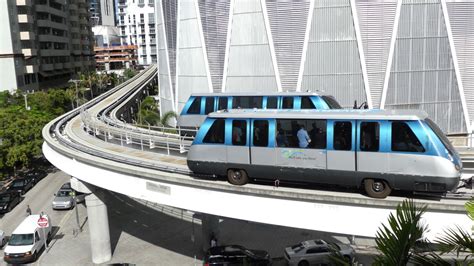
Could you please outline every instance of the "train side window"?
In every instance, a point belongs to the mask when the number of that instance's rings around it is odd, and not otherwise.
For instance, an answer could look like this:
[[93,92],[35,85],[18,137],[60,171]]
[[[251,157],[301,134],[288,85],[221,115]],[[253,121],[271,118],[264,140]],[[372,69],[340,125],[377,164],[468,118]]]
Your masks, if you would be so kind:
[[319,149],[326,149],[327,136],[326,130],[327,132],[326,120],[312,120],[310,125],[308,125],[309,134],[311,141],[309,145],[310,148]]
[[220,144],[224,144],[225,136],[225,120],[223,119],[216,119],[205,136],[202,143]]
[[232,108],[235,109],[241,108],[245,108],[246,107],[242,107],[242,98],[244,97],[238,96],[234,96],[233,99],[232,104]]
[[253,123],[253,146],[263,147],[267,147],[268,145],[268,121],[266,120],[255,120]]
[[250,108],[256,108],[261,109],[262,107],[262,105],[263,97],[259,96],[254,96],[256,97],[250,97]]
[[293,107],[294,103],[294,98],[292,97],[283,97],[282,109],[291,109],[295,108]]
[[277,108],[278,98],[276,97],[267,97],[267,103],[266,108],[269,109],[277,109],[278,107]]
[[[319,149],[326,149],[326,120],[295,120],[277,119],[277,125],[276,142],[278,147],[304,148]],[[302,146],[298,137],[298,133],[301,129],[301,126],[304,126],[304,130],[308,134],[310,141],[306,144],[304,140],[301,142],[307,146]],[[301,133],[299,138],[304,138],[305,134]]]
[[200,114],[201,102],[201,97],[195,97],[194,101],[192,103],[189,108],[187,112],[187,114]]
[[316,109],[316,108],[313,103],[310,97],[306,96],[304,96],[303,98],[302,96],[301,103],[301,109]]
[[206,97],[205,102],[205,113],[206,115],[214,111],[214,97]]
[[360,125],[360,150],[363,151],[379,151],[379,138],[380,140],[379,131],[379,123],[375,122],[362,122]]
[[219,97],[218,100],[218,109],[216,110],[221,110],[228,109],[228,97]]
[[404,122],[392,122],[392,135],[391,139],[392,139],[391,145],[392,151],[413,152],[426,152],[423,146],[419,140],[409,126]]
[[352,146],[352,123],[350,122],[335,122],[334,125],[334,137],[333,141],[335,150],[351,150]]
[[235,145],[240,146],[244,146],[246,145],[247,135],[246,137],[247,129],[247,122],[244,120],[233,120],[232,123],[232,144]]

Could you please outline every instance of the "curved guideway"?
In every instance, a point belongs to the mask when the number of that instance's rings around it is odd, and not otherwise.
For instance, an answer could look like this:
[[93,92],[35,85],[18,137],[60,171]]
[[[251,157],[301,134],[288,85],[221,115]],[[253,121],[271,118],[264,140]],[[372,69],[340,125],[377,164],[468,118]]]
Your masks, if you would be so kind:
[[[223,181],[211,181],[191,177],[183,156],[131,148],[126,145],[114,144],[101,133],[98,138],[84,130],[84,125],[78,112],[65,115],[49,123],[43,130],[44,143],[43,152],[48,160],[63,171],[76,177],[80,180],[105,189],[148,201],[203,213],[264,223],[351,235],[374,237],[377,229],[381,224],[386,222],[388,216],[403,199],[399,197],[391,197],[381,200],[368,198],[360,194],[339,192],[289,188],[250,184],[240,187],[230,185]],[[416,201],[428,205],[428,210],[424,217],[430,228],[427,237],[431,239],[448,227],[456,224],[467,230],[471,228],[472,222],[467,216],[463,206],[465,200],[438,199],[433,201],[417,199]],[[107,107],[134,89],[145,80],[151,80],[156,74],[156,68],[149,68],[141,75],[124,86],[98,99],[86,109],[89,114],[94,120]],[[61,121],[65,122],[64,126],[57,123]],[[94,123],[104,123],[98,119]]]

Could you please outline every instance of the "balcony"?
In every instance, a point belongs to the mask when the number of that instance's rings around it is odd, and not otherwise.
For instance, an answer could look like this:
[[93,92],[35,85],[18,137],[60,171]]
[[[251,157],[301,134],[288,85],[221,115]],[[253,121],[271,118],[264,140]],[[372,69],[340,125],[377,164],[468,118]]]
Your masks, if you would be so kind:
[[21,32],[20,33],[20,40],[35,40],[35,36],[33,32],[25,31]]
[[27,73],[30,74],[37,73],[39,70],[39,66],[37,65],[26,65],[24,70],[26,74]]
[[73,67],[71,62],[65,62],[67,63],[63,63],[65,69],[66,68],[72,68]]
[[54,65],[52,64],[41,64],[41,71],[50,71],[54,70]]
[[48,20],[42,20],[38,19],[37,21],[37,25],[41,27],[47,27],[52,28],[59,29],[67,31],[68,30],[68,26],[65,24],[55,22]]
[[37,50],[36,49],[26,48],[27,49],[22,49],[22,52],[25,57],[29,57],[38,55],[37,54]]
[[19,15],[18,16],[18,22],[21,23],[32,23],[33,21],[33,17],[31,15],[21,14]]
[[54,69],[59,70],[65,69],[64,68],[64,64],[62,63],[55,63],[54,65]]
[[48,35],[44,34],[46,35],[39,35],[39,38],[38,38],[40,42],[54,42],[67,43],[69,42],[69,38],[68,37],[58,36],[51,35],[47,34]]
[[75,63],[74,61],[74,66],[77,67],[82,67],[83,65],[82,61],[76,61]]
[[30,6],[32,5],[31,0],[16,0],[16,5],[19,6]]
[[77,4],[71,3],[69,6],[69,10],[78,10],[78,8]]

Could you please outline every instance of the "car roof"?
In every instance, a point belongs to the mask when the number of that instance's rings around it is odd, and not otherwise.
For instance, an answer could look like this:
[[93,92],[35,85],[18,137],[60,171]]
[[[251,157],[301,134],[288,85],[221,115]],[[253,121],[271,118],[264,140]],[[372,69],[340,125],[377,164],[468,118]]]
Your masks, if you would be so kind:
[[207,116],[210,118],[267,118],[294,119],[353,119],[376,120],[423,120],[428,117],[427,113],[421,110],[391,110],[369,109],[341,109],[319,110],[295,110],[289,109],[285,110],[269,109],[264,110],[262,109],[232,109],[230,110],[223,110],[211,113]]
[[[13,234],[28,234],[34,232],[37,227],[38,229],[38,225],[37,222],[40,217],[40,215],[38,214],[33,214],[35,215],[30,215],[25,218],[22,222],[13,232]],[[47,218],[49,217],[46,215],[42,215]]]

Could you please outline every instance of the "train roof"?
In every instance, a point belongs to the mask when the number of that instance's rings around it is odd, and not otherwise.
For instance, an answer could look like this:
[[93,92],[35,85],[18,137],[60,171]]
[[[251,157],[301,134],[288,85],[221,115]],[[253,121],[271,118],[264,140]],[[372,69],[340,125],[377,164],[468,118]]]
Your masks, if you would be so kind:
[[269,93],[261,92],[224,92],[220,93],[192,93],[191,96],[332,96],[333,95],[321,93],[315,92],[267,92]]
[[233,109],[229,110],[225,110],[214,112],[209,114],[208,117],[213,118],[270,118],[293,119],[353,119],[376,120],[423,120],[427,118],[428,114],[421,110],[392,110],[370,109],[346,109],[314,110],[283,110],[273,109],[269,110],[255,109]]

